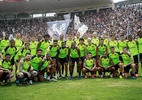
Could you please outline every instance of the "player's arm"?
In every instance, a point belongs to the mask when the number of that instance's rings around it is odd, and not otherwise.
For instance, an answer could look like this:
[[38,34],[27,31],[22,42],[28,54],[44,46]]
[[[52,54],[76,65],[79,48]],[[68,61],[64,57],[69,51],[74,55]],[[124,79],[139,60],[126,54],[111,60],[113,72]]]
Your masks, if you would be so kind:
[[39,72],[46,59],[44,58],[43,58],[38,67],[38,70]]
[[86,59],[84,59],[83,67],[86,68]]
[[96,46],[96,56],[98,56],[98,46]]
[[39,49],[41,45],[42,41],[43,40],[40,40],[37,46],[37,49]]
[[98,64],[98,66],[103,68],[103,67],[101,63],[101,57],[99,57]]
[[92,68],[96,68],[96,60],[95,62],[93,58],[94,63],[94,67]]
[[76,47],[79,57],[80,62],[81,61],[80,52],[80,50]]
[[21,59],[19,64],[20,68],[20,72],[27,74],[29,73],[23,70],[24,59]]
[[113,59],[109,59],[110,67],[113,67],[114,65],[113,61],[111,60]]
[[108,48],[105,44],[106,50],[107,54],[108,52]]

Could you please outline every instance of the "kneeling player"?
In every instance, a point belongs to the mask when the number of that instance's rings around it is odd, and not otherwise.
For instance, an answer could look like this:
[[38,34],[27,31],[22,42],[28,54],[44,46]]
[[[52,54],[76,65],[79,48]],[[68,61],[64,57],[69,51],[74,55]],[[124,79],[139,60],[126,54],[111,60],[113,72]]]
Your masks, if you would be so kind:
[[113,47],[110,48],[111,52],[109,54],[109,58],[112,60],[113,64],[114,68],[115,66],[115,71],[113,75],[114,77],[117,76],[118,76],[118,71],[117,73],[118,67],[120,72],[119,78],[122,79],[122,69],[123,71],[122,67],[122,63],[120,61],[120,53],[116,52],[115,53],[115,48]]
[[98,65],[102,68],[103,73],[104,71],[104,75],[103,75],[104,77],[106,72],[110,72],[110,77],[113,77],[113,75],[115,68],[114,69],[113,64],[111,60],[111,58],[110,60],[107,54],[107,52],[104,52],[103,56],[100,57],[98,61]]
[[123,53],[121,55],[121,61],[123,62],[124,70],[124,74],[125,78],[128,78],[129,76],[129,71],[131,67],[132,69],[132,73],[131,74],[133,79],[135,79],[135,75],[134,77],[135,71],[135,66],[133,57],[129,54],[127,49],[125,46],[123,49]]
[[26,57],[21,59],[19,64],[20,70],[20,71],[17,76],[17,78],[19,82],[18,81],[19,85],[22,85],[22,79],[27,79],[25,80],[26,84],[30,84],[28,83],[32,84],[32,82],[33,84],[32,79],[37,76],[37,72],[35,71],[33,71],[33,69],[31,65],[31,54],[30,53],[26,53]]
[[44,73],[45,71],[47,75],[47,79],[50,80],[51,78],[51,81],[58,81],[53,77],[55,72],[55,70],[54,66],[55,68],[54,64],[51,63],[53,63],[52,58],[51,58],[49,53],[47,53],[46,56],[46,58],[42,60],[38,68],[40,77],[40,81],[43,81],[44,79]]
[[[11,58],[10,54],[6,53],[8,54],[5,54],[5,59],[3,59],[0,63],[0,81],[3,82],[8,82],[8,83],[12,80],[10,80],[13,76],[12,71],[12,67],[10,59],[10,56]],[[0,83],[3,84],[5,83]]]
[[88,53],[87,57],[84,61],[84,66],[83,64],[84,67],[83,68],[84,78],[88,78],[87,77],[86,73],[89,72],[91,73],[91,77],[94,78],[94,73],[96,66],[94,59],[93,57],[92,59],[92,54],[90,53]]

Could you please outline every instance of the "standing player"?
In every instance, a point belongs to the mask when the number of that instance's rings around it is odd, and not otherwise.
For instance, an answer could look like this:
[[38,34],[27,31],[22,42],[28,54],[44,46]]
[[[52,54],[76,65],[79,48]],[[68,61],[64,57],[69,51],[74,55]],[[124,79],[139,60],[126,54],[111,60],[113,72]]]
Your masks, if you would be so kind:
[[124,35],[120,35],[120,41],[119,39],[118,44],[119,52],[122,53],[123,52],[123,48],[126,47],[127,47],[127,43],[124,39]]
[[99,45],[97,47],[97,56],[99,57],[103,55],[105,51],[106,53],[107,51],[107,47],[104,43],[104,39],[102,38],[98,41],[100,41]]
[[21,48],[24,43],[20,38],[21,37],[20,33],[17,33],[16,36],[15,40],[14,38],[15,42],[15,46],[17,47],[17,50],[21,49]]
[[36,54],[36,51],[38,43],[36,40],[35,36],[32,36],[31,39],[30,46],[31,54],[32,56]]
[[108,50],[109,54],[110,52],[111,47],[114,47],[116,52],[119,52],[118,45],[118,43],[115,39],[115,35],[113,34],[111,34],[110,37],[111,40],[109,41],[108,46]]
[[63,40],[64,42],[64,35],[60,35],[60,40],[58,42],[59,47],[63,46],[62,45]]
[[79,74],[79,78],[82,78],[81,73],[81,71],[82,67],[81,69],[82,62],[81,64],[80,50],[79,51],[78,46],[77,48],[75,42],[72,42],[71,47],[69,50],[68,57],[69,55],[69,64],[70,78],[74,77],[73,76],[73,72],[75,64],[76,61],[77,65],[77,71]]
[[[0,60],[0,81],[3,82],[10,82],[12,77],[13,77],[12,70],[12,65],[10,59],[10,54],[6,53],[5,56],[5,60],[4,58],[1,62]],[[5,85],[3,83],[0,84]]]
[[105,73],[103,75],[104,77],[106,72],[110,72],[110,77],[114,77],[113,76],[115,69],[113,66],[113,62],[112,61],[108,56],[107,52],[104,52],[102,56],[100,56],[98,62],[98,66],[100,66],[101,67],[103,72]]
[[90,53],[88,53],[86,59],[84,59],[83,69],[84,77],[85,78],[87,78],[88,77],[86,73],[89,72],[91,73],[91,77],[94,78],[95,69],[96,67],[96,63],[94,62],[94,58],[92,58],[92,54]]
[[5,35],[5,39],[1,40],[1,48],[4,49],[5,49],[5,46],[6,48],[9,44],[9,34],[7,32]]
[[124,74],[125,78],[128,78],[129,76],[129,71],[131,67],[132,69],[132,78],[135,79],[135,75],[134,77],[135,73],[135,66],[133,56],[131,56],[128,52],[127,47],[123,47],[123,53],[121,55],[121,60],[123,63],[124,70]]
[[80,33],[78,32],[77,31],[76,38],[73,40],[77,43],[75,44],[79,44]]
[[137,33],[139,37],[137,40],[138,44],[139,55],[141,63],[141,68],[142,66],[142,31],[138,31]]
[[99,43],[99,40],[97,36],[98,36],[98,33],[96,32],[93,33],[92,43],[96,44],[98,47]]
[[102,34],[102,38],[104,39],[104,43],[107,47],[108,45],[109,39],[106,38],[106,34]]
[[[58,64],[59,74],[61,78],[64,73],[64,65],[65,67],[65,77],[68,78],[68,46],[67,48],[65,42],[62,42],[62,46],[59,48],[58,55]],[[61,68],[60,68],[62,65],[62,76],[61,73]]]
[[47,49],[48,48],[50,43],[49,44],[49,40],[50,36],[47,34],[45,35],[44,36],[44,40],[39,42],[37,48],[38,50],[40,48],[42,51],[42,55],[43,57],[46,53]]
[[69,34],[68,36],[68,40],[66,41],[66,45],[67,47],[71,47],[72,41],[73,43],[73,39],[72,36],[73,38],[72,34]]
[[85,32],[83,36],[84,40],[84,44],[87,45],[88,43],[88,34],[86,33]]
[[132,35],[130,35],[129,34],[128,39],[127,45],[130,51],[130,52],[134,59],[134,63],[137,65],[135,67],[136,71],[135,76],[138,77],[138,48],[137,43],[134,39],[133,41]]
[[54,69],[55,67],[54,71],[55,69],[55,78],[57,79],[58,68],[57,65],[57,54],[59,49],[58,42],[57,40],[53,40],[53,45],[52,45],[48,48],[48,52],[50,55],[52,59],[53,65],[54,63]]
[[[114,65],[113,65],[115,68],[115,74],[117,74],[117,73],[118,67],[120,72],[119,78],[122,79],[122,69],[123,71],[122,67],[122,63],[120,63],[120,54],[117,52],[115,52],[115,48],[113,47],[110,48],[111,52],[109,53],[109,57],[112,61]],[[115,76],[115,75],[114,74],[114,76]]]

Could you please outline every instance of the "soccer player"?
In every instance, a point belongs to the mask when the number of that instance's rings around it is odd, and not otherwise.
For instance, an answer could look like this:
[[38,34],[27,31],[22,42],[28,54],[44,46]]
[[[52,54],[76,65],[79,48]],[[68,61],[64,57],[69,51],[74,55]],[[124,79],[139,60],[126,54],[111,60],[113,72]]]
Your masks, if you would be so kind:
[[41,77],[40,81],[43,81],[44,79],[44,72],[46,72],[47,76],[46,76],[48,80],[54,81],[58,81],[54,78],[55,68],[53,67],[55,67],[53,63],[52,65],[52,58],[51,58],[49,53],[47,53],[46,56],[41,62],[38,68],[39,73]]
[[79,44],[80,33],[78,32],[77,31],[76,38],[73,40],[77,43],[75,44]]
[[72,36],[73,38],[72,34],[69,34],[68,36],[68,40],[66,41],[66,45],[67,47],[71,47],[72,41],[73,43],[73,39]]
[[91,38],[88,38],[88,39],[87,52],[92,54],[92,57],[96,63],[96,45],[92,43],[92,42]]
[[25,47],[23,47],[20,51],[19,58],[19,62],[21,58],[24,58],[27,52],[31,53],[31,49],[29,48],[30,44],[31,43],[26,42],[28,43],[25,43]]
[[121,58],[122,63],[123,61],[124,73],[125,78],[128,78],[129,76],[129,71],[131,67],[132,69],[132,78],[135,79],[135,66],[133,56],[130,55],[130,53],[128,53],[127,47],[123,47],[123,53],[122,53],[120,58]]
[[31,59],[31,64],[33,68],[33,70],[38,71],[38,66],[39,68],[40,62],[41,62],[43,58],[42,54],[42,50],[41,49],[37,49],[36,54],[37,55],[32,56]]
[[42,55],[43,57],[46,53],[47,49],[48,48],[50,43],[49,42],[50,37],[47,33],[45,36],[44,34],[44,40],[39,42],[37,48],[38,50],[40,48],[42,51]]
[[109,39],[106,38],[106,34],[102,34],[102,38],[104,39],[104,43],[107,47],[108,45]]
[[115,39],[115,34],[111,34],[110,36],[110,40],[108,44],[108,50],[109,54],[110,52],[111,47],[114,47],[116,52],[119,52],[118,45],[118,43]]
[[4,49],[5,49],[5,46],[6,48],[9,44],[9,34],[7,32],[5,35],[5,39],[1,40],[1,48]]
[[[12,70],[12,65],[10,59],[10,54],[8,53],[5,54],[5,60],[4,58],[1,62],[0,60],[0,81],[3,82],[7,82],[5,83],[9,82],[8,83],[10,82],[12,77],[13,77]],[[4,85],[4,83],[0,83],[3,85]]]
[[120,54],[121,53],[123,52],[123,47],[127,47],[127,43],[124,39],[124,35],[122,35],[124,34],[120,35],[120,40],[118,42],[118,46]]
[[117,76],[115,75],[117,72],[117,71],[119,67],[120,75],[119,73],[119,78],[122,79],[122,69],[123,71],[122,67],[122,63],[120,61],[120,54],[117,52],[116,52],[114,47],[112,47],[110,48],[111,52],[109,54],[109,58],[112,60],[113,64],[114,68],[115,66],[115,71],[113,76]]
[[105,51],[106,53],[107,51],[107,47],[104,43],[104,39],[102,38],[98,41],[100,41],[99,45],[97,47],[97,52],[96,50],[97,54],[98,58],[99,57],[103,55]]
[[83,36],[84,40],[84,44],[87,45],[88,43],[88,34],[86,33],[85,32]]
[[75,42],[72,42],[71,47],[69,50],[68,54],[69,60],[69,64],[70,78],[74,77],[73,76],[73,72],[75,64],[76,61],[77,65],[77,71],[79,74],[79,78],[82,78],[81,73],[81,71],[82,67],[81,69],[82,62],[81,64],[80,50],[79,51],[78,46],[77,48]]
[[31,38],[30,47],[29,47],[31,51],[31,54],[32,56],[36,54],[36,51],[38,43],[36,40],[35,36],[32,36]]
[[86,59],[84,59],[83,69],[84,77],[85,78],[87,78],[88,77],[86,73],[89,72],[91,73],[91,77],[94,78],[94,74],[96,66],[96,63],[94,62],[94,58],[92,58],[92,54],[90,53],[88,53]]
[[138,77],[138,48],[137,43],[134,39],[133,41],[132,35],[130,35],[129,34],[128,39],[127,45],[130,51],[130,53],[133,57],[134,59],[134,63],[137,65],[135,67],[136,71],[135,76]]
[[[115,69],[113,66],[113,64],[112,60],[108,57],[108,53],[106,52],[105,51],[101,57],[100,55],[98,62],[98,66],[100,66],[101,67],[103,72],[105,73],[103,75],[104,77],[106,72],[110,72],[110,77],[114,77],[113,76]],[[100,73],[101,73],[101,72],[100,71]]]
[[49,53],[52,59],[52,61],[55,67],[54,66],[55,69],[55,73],[56,71],[55,76],[56,80],[57,78],[57,74],[58,70],[57,63],[57,55],[59,48],[58,44],[58,40],[53,40],[53,45],[52,45],[49,47],[47,52]]
[[97,36],[98,36],[98,33],[96,32],[93,33],[92,43],[96,44],[98,47],[99,43],[99,40]]
[[14,38],[15,42],[15,45],[17,49],[17,50],[21,49],[21,48],[24,43],[20,38],[21,37],[20,33],[17,33],[15,39]]
[[[62,42],[62,46],[59,48],[58,53],[58,66],[60,78],[61,78],[64,73],[64,65],[65,67],[65,77],[68,78],[68,49],[70,48],[66,47],[66,43],[64,42]],[[61,73],[61,68],[60,68],[62,65],[62,76]]]
[[26,53],[24,58],[21,59],[19,64],[20,70],[20,71],[17,75],[17,81],[16,81],[21,87],[22,83],[22,79],[26,78],[25,82],[27,83],[25,84],[30,84],[28,83],[33,84],[32,79],[37,76],[38,72],[37,74],[37,71],[34,71],[32,66],[31,65],[31,54],[30,53]]
[[60,40],[58,42],[59,47],[63,46],[62,45],[63,40],[64,42],[64,35],[60,35]]
[[137,40],[138,44],[139,56],[140,56],[141,66],[142,68],[142,31],[138,31],[137,33],[139,37]]

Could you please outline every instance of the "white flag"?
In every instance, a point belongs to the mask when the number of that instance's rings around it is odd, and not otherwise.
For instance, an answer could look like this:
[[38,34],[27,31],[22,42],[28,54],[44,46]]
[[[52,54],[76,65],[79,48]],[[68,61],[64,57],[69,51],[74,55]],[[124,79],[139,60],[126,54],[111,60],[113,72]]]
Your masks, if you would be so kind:
[[85,32],[86,34],[86,32],[88,29],[88,28],[84,23],[78,30],[78,33],[79,31],[81,38]]
[[79,17],[78,18],[75,14],[74,19],[74,29],[77,30],[81,27],[81,23]]

